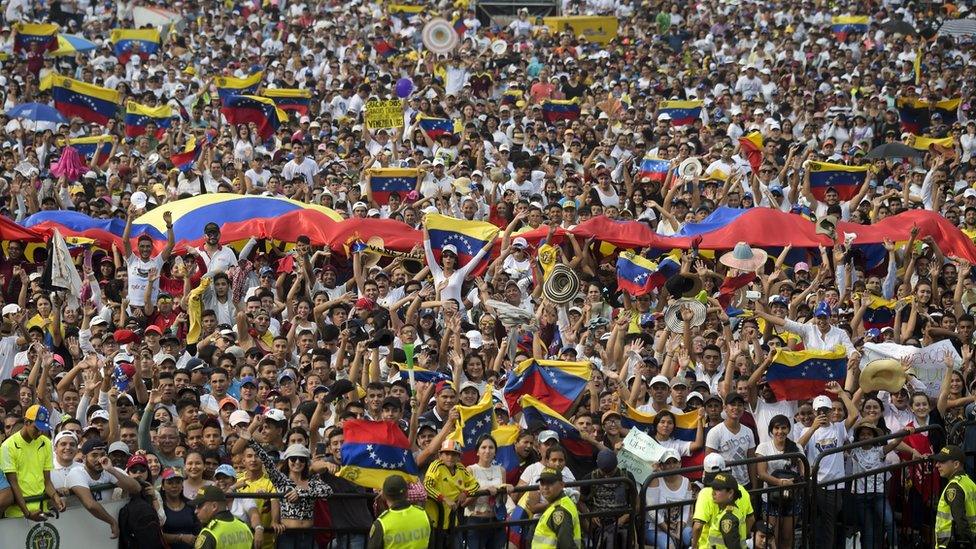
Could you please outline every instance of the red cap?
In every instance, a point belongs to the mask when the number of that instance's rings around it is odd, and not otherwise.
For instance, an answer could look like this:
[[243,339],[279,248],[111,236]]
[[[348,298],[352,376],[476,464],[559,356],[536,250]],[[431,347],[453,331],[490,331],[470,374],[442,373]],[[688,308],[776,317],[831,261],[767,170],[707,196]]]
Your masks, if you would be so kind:
[[365,297],[360,297],[362,298],[357,299],[355,303],[355,307],[359,309],[369,311],[373,310],[374,306],[374,302],[369,298]]
[[148,468],[148,461],[145,456],[140,454],[136,454],[129,458],[126,464],[126,469],[130,469],[136,465],[140,465],[144,466]]
[[148,334],[151,332],[161,335],[162,331],[160,327],[156,325],[150,325],[145,328],[145,333]]
[[137,342],[141,339],[132,330],[124,329],[119,329],[114,332],[114,339],[119,345]]

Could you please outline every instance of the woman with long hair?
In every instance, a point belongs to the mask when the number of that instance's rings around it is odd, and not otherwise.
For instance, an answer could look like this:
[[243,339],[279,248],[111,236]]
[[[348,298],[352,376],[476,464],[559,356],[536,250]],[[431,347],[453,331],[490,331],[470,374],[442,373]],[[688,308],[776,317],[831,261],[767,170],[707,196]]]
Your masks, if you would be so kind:
[[[332,489],[317,476],[310,476],[310,465],[311,453],[308,448],[300,444],[292,444],[282,453],[279,464],[257,443],[251,437],[251,431],[239,426],[238,435],[248,441],[248,448],[253,450],[267,472],[269,478],[276,491],[287,493],[280,501],[279,517],[273,517],[273,529],[277,535],[276,548],[281,549],[296,549],[315,546],[314,534],[305,530],[314,526],[314,499],[327,498],[333,493]],[[254,421],[263,423],[263,416],[255,416]]]
[[[487,490],[490,495],[477,497],[475,501],[466,511],[468,524],[482,524],[498,520],[500,512],[504,516],[506,492],[512,486],[505,481],[506,472],[502,466],[494,463],[498,443],[488,434],[480,439],[477,450],[478,462],[467,467],[469,471],[478,482],[480,490]],[[466,541],[468,549],[501,549],[505,544],[505,532],[499,529],[472,529],[467,532]]]
[[[764,514],[774,530],[778,546],[787,549],[791,548],[794,542],[795,520],[801,509],[800,496],[787,497],[784,491],[762,494]],[[756,464],[757,478],[763,483],[762,488],[775,486],[786,487],[802,478],[804,468],[802,462],[789,459],[762,461]],[[791,429],[791,422],[784,414],[773,416],[769,423],[768,432],[770,439],[759,444],[756,450],[756,455],[769,457],[784,454],[800,452],[799,447],[789,436]]]
[[700,411],[696,426],[695,440],[691,442],[677,439],[673,436],[677,424],[676,415],[666,409],[656,414],[653,421],[654,431],[654,438],[662,447],[674,449],[681,456],[687,457],[700,450],[704,445],[704,413]]
[[191,450],[186,453],[184,460],[184,469],[185,475],[183,485],[183,493],[187,500],[192,500],[202,488],[213,483],[204,479],[204,459],[202,453],[196,450]]
[[[947,444],[960,445],[962,441],[965,430],[953,428],[965,420],[964,414],[966,405],[976,401],[976,395],[966,393],[966,384],[962,373],[954,368],[952,355],[948,354],[946,359],[947,365],[946,374],[943,380],[937,402],[937,408],[943,419],[947,437]],[[968,347],[963,346],[963,365],[968,362],[969,356]]]

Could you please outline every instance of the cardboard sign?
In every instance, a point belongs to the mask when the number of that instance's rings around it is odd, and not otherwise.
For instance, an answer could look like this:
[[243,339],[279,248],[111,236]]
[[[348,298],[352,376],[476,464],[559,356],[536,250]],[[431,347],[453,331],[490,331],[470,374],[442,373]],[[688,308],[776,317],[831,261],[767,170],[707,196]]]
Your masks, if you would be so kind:
[[371,101],[366,103],[365,117],[366,127],[370,129],[397,128],[403,127],[404,123],[402,104],[402,100]]
[[665,449],[650,436],[637,429],[631,429],[623,442],[623,446],[618,453],[618,467],[631,473],[639,484],[643,484],[646,479],[654,470],[653,465],[659,462]]
[[957,370],[961,368],[962,359],[949,340],[942,340],[926,347],[920,348],[892,343],[865,343],[861,364],[862,369],[871,361],[889,358],[901,361],[908,360],[912,366],[909,372],[926,386],[925,393],[931,397],[937,398],[946,372],[945,354],[950,352],[953,357],[954,366]]

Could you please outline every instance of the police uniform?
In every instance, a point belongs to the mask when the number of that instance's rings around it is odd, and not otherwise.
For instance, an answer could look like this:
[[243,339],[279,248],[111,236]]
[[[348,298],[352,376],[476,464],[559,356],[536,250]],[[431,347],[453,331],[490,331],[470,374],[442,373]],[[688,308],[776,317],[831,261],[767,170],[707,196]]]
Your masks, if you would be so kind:
[[[226,509],[215,514],[197,537],[194,549],[252,549],[254,538],[249,526],[232,515],[230,511]],[[226,505],[226,496],[220,489],[214,486],[206,486],[200,490],[196,498],[191,502],[195,507],[208,502],[218,502]]]
[[[949,480],[938,503],[935,527],[936,549],[976,547],[976,485],[961,468]],[[946,446],[932,458],[935,462],[955,461],[965,463],[965,454],[958,446]]]
[[699,537],[698,546],[721,549],[745,549],[748,535],[747,519],[748,515],[736,501],[741,498],[739,491],[739,485],[731,474],[723,472],[715,475],[710,484],[712,490],[721,489],[730,490],[733,494],[733,500],[721,506],[713,504],[700,507],[696,504],[694,519],[703,524],[702,531]]
[[[576,505],[565,492],[561,492],[543,513],[538,522],[532,540],[531,549],[578,549],[582,546],[581,523]],[[562,482],[561,474],[547,468],[540,476],[540,482]]]
[[426,512],[418,507],[404,503],[387,510],[375,520],[370,530],[368,545],[368,549],[425,549],[428,545],[431,533],[430,522]]

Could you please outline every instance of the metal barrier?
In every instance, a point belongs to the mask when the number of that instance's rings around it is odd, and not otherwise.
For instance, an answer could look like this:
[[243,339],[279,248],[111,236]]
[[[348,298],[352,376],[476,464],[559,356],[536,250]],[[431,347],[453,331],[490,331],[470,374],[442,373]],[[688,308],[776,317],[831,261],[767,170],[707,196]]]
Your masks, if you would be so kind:
[[[334,493],[325,499],[330,505],[330,518],[332,525],[328,527],[288,528],[286,532],[311,534],[316,536],[325,535],[332,540],[326,544],[316,544],[317,547],[332,549],[347,549],[365,547],[366,545],[371,525],[375,517],[371,503],[377,496],[372,493]],[[364,526],[336,525],[335,520],[335,515],[331,513],[331,509],[345,501],[351,500],[367,500],[368,520]],[[227,498],[262,499],[283,499],[287,493],[283,492],[258,492],[250,493],[235,492],[227,494]]]
[[976,478],[976,419],[972,419],[955,424],[947,435],[947,443],[960,445],[963,449],[966,455],[966,460],[964,464],[967,474],[972,478]]
[[[800,465],[796,481],[786,486],[766,486],[753,488],[748,491],[757,521],[769,522],[775,528],[778,548],[788,548],[794,545],[793,540],[802,538],[801,533],[807,530],[808,505],[810,488],[809,477],[810,468],[804,453],[795,452],[771,456],[761,456],[728,462],[728,467],[745,466],[780,461],[797,461]],[[688,482],[687,492],[692,497],[648,505],[648,491],[653,480],[658,479],[662,482],[668,477],[704,472],[701,465],[651,473],[643,484],[639,496],[639,514],[641,518],[641,540],[645,547],[668,549],[672,547],[687,547],[691,542],[694,509],[699,492],[695,483]],[[674,489],[666,488],[673,495]]]
[[[839,446],[822,452],[814,462],[809,478],[817,479],[809,523],[817,526],[807,541],[817,548],[830,548],[842,546],[848,537],[857,536],[860,548],[871,549],[886,547],[932,547],[934,542],[933,531],[935,507],[941,492],[941,480],[930,459],[922,458],[879,467],[872,466],[877,462],[877,456],[872,457],[860,449],[878,446],[913,433],[901,431],[896,433]],[[848,452],[860,454],[850,457],[854,460],[864,459],[871,468],[864,471],[819,480],[824,461],[832,456]],[[914,434],[945,432],[940,425],[930,425],[914,431]]]
[[[476,519],[461,516],[459,521],[451,520],[452,527],[446,530],[433,528],[431,547],[457,548],[473,546],[468,540],[475,537],[490,537],[497,545],[486,545],[514,548],[528,547],[532,537],[532,531],[539,519],[528,514],[523,518],[511,518],[521,516],[516,512],[504,521]],[[625,548],[634,546],[637,539],[636,527],[641,524],[640,517],[632,516],[638,507],[636,501],[605,509],[590,508],[581,492],[579,502],[583,547],[597,549]],[[626,493],[637,494],[638,488],[632,477],[612,477],[601,479],[591,479],[565,483],[565,488],[569,490],[599,486],[623,485]],[[518,486],[505,493],[505,497],[539,490],[539,485]],[[436,524],[440,524],[446,510],[440,503]],[[471,498],[489,495],[489,491],[483,490],[470,494]],[[618,525],[618,519],[627,514],[632,515],[625,525]]]

